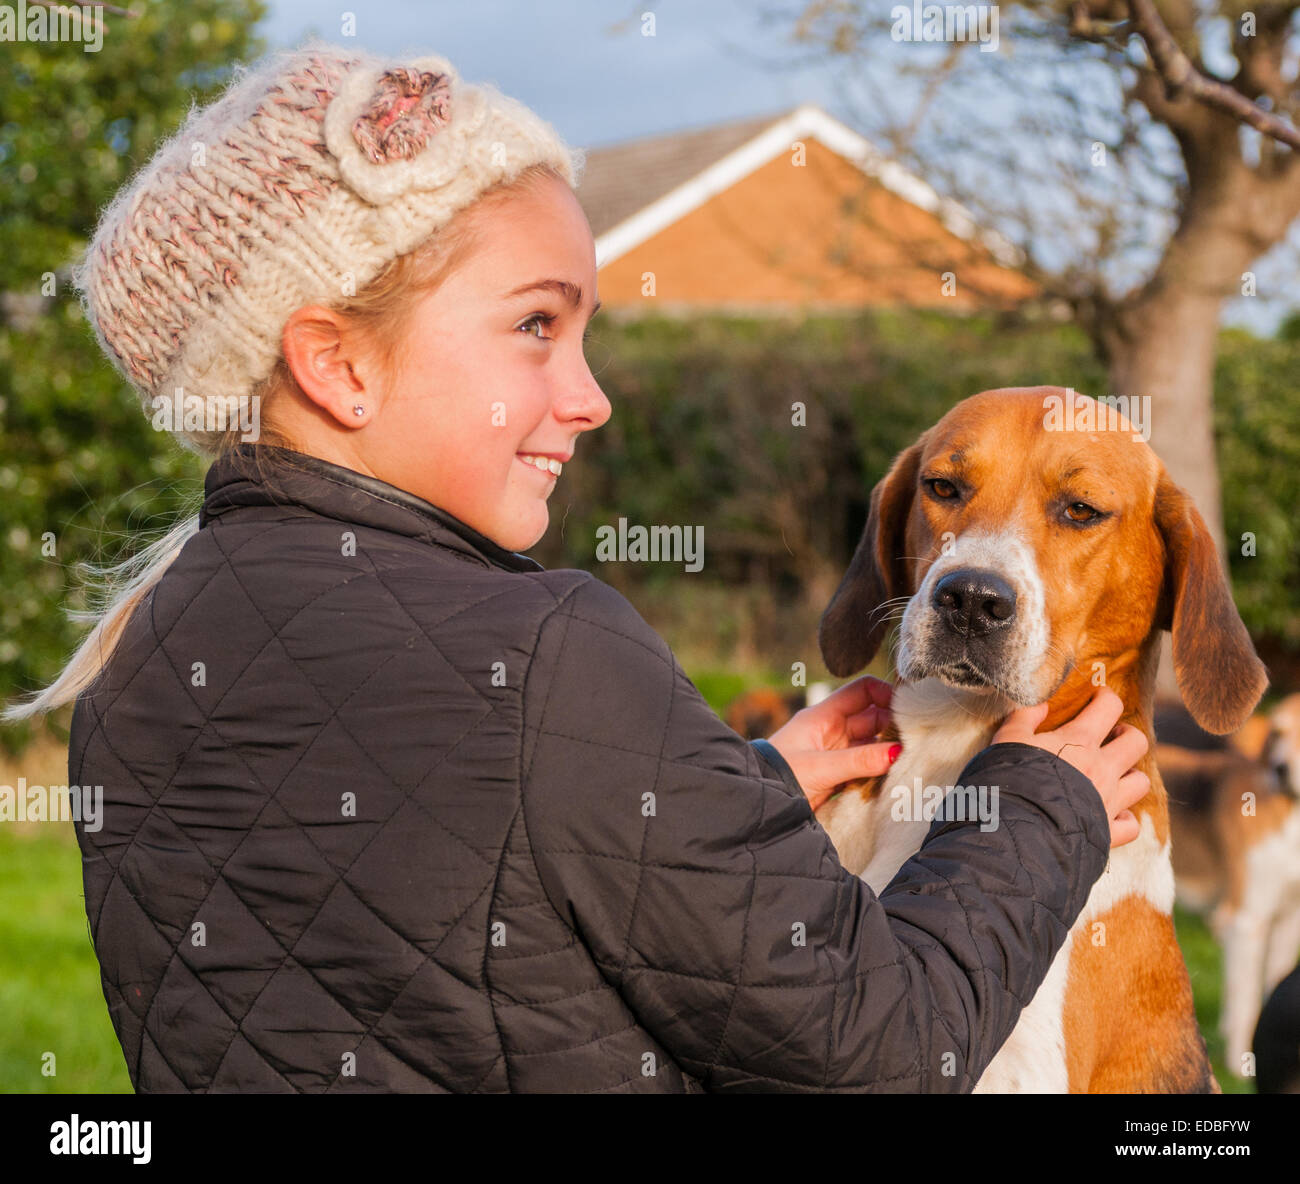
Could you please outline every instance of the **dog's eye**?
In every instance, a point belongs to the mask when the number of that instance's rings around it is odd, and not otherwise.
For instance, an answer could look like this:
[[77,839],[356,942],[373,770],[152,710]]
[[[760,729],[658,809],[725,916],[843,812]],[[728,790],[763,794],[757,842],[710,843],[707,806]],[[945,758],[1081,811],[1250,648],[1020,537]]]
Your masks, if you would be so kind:
[[956,488],[950,481],[940,478],[935,479],[929,479],[925,482],[936,496],[945,500],[949,500],[959,496]]
[[1087,522],[1099,517],[1099,511],[1083,502],[1075,502],[1068,506],[1065,511],[1068,518],[1076,522]]

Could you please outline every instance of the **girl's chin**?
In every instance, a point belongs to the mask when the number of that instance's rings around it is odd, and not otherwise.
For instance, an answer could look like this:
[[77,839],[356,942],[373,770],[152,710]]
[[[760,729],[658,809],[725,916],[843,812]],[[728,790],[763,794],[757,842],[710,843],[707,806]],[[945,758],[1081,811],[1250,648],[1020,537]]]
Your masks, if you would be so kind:
[[506,549],[517,552],[525,551],[538,543],[546,533],[549,525],[549,513],[545,503],[534,501],[534,505],[514,516],[510,526],[492,538]]

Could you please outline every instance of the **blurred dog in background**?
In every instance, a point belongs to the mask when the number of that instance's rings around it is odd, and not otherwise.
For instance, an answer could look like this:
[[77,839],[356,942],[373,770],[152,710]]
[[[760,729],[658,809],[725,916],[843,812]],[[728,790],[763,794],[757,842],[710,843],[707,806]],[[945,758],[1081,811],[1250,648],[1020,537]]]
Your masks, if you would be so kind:
[[1268,713],[1253,716],[1240,731],[1226,738],[1203,733],[1181,707],[1163,707],[1156,712],[1156,759],[1169,796],[1173,864],[1179,902],[1206,916],[1224,954],[1220,1024],[1229,1069],[1238,1076],[1251,1076],[1251,1043],[1262,1002],[1295,966],[1300,953],[1300,694],[1292,694]]
[[760,687],[743,692],[730,702],[725,713],[725,722],[745,739],[766,739],[787,722],[800,709],[820,703],[836,689],[830,682],[816,682],[805,688],[793,688],[788,691],[779,691],[769,687]]

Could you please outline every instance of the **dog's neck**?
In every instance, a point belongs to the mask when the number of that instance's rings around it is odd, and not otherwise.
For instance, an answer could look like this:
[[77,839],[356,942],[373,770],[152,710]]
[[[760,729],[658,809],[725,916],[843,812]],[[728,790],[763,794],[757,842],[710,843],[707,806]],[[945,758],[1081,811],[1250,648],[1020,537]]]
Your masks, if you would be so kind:
[[[1169,836],[1167,797],[1154,760],[1153,704],[1160,651],[1160,631],[1154,630],[1140,645],[1108,658],[1093,658],[1072,667],[1049,701],[1049,712],[1037,731],[1051,731],[1074,718],[1087,705],[1100,685],[1107,685],[1124,703],[1120,721],[1140,729],[1148,738],[1149,748],[1135,767],[1147,775],[1152,790],[1132,808],[1139,819],[1149,814],[1160,842]],[[933,677],[911,683],[899,677],[895,683],[892,704],[894,726],[883,736],[901,740],[905,748],[924,749],[938,733],[952,730],[954,726],[978,730],[985,747],[1001,722],[1016,705],[1000,694],[950,688]],[[1106,682],[1093,682],[1099,669]]]

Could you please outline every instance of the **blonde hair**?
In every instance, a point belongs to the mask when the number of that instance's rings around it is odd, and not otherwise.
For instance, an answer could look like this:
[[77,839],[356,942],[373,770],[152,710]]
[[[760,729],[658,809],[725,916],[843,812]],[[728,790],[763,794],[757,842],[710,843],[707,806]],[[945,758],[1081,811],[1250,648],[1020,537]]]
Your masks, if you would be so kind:
[[[122,560],[102,567],[84,562],[76,566],[87,575],[87,587],[97,608],[67,611],[70,620],[94,625],[53,682],[27,699],[0,710],[0,721],[19,721],[47,713],[71,701],[96,680],[111,657],[135,609],[143,603],[190,538],[199,532],[197,506],[154,540]],[[478,242],[478,225],[474,215],[547,177],[565,180],[553,165],[543,162],[526,167],[512,178],[492,185],[417,248],[394,258],[359,293],[333,308],[359,328],[391,368],[400,357],[417,297],[435,291],[455,270]],[[297,386],[282,352],[270,374],[253,393],[267,412],[262,416],[258,443],[300,452],[301,448],[274,424],[274,403]],[[236,423],[223,435],[212,455],[216,460],[240,443],[242,428]]]

